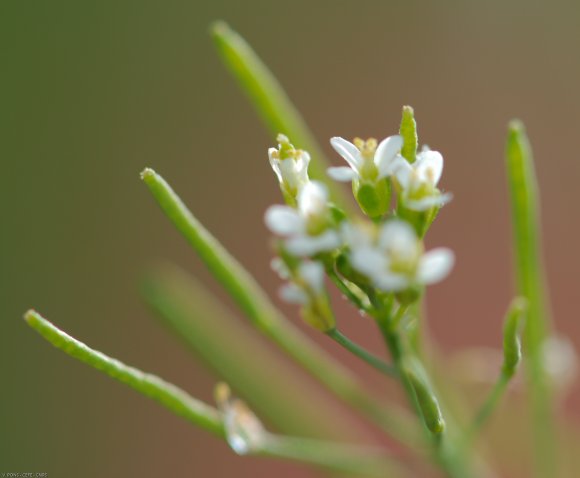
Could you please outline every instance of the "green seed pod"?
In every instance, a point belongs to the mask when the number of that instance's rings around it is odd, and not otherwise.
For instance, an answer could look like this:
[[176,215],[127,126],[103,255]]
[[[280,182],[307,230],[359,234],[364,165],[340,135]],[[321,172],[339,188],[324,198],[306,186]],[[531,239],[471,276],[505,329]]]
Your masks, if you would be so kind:
[[409,360],[404,365],[405,371],[414,390],[421,413],[426,427],[435,435],[441,434],[445,428],[445,423],[437,398],[434,393],[430,384],[424,374],[421,365],[415,360]]
[[364,213],[372,219],[379,218],[388,212],[390,205],[390,187],[388,181],[384,180],[380,180],[375,183],[362,182],[357,180],[353,181],[353,193],[359,205]]
[[401,151],[401,155],[410,163],[415,162],[418,145],[418,140],[416,122],[414,116],[414,111],[412,107],[408,106],[404,106],[402,112],[402,117],[399,134],[402,136],[404,142]]
[[507,377],[511,377],[516,371],[522,356],[520,335],[521,321],[527,310],[527,302],[524,298],[518,297],[512,301],[506,315],[503,331],[503,360],[502,373]]

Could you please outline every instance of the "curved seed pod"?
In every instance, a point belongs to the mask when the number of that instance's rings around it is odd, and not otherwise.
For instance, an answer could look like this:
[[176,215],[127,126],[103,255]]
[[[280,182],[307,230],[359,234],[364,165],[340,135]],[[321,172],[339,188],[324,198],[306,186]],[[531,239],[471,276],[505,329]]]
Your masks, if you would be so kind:
[[519,297],[512,301],[506,315],[503,331],[503,359],[502,374],[509,379],[516,371],[522,356],[520,334],[521,325],[522,319],[527,311],[528,305],[525,298]]
[[431,385],[423,372],[422,367],[418,361],[414,360],[408,360],[403,366],[407,376],[414,390],[417,399],[417,403],[420,409],[426,427],[435,435],[441,434],[445,428],[445,422],[439,404],[438,400],[433,390]]

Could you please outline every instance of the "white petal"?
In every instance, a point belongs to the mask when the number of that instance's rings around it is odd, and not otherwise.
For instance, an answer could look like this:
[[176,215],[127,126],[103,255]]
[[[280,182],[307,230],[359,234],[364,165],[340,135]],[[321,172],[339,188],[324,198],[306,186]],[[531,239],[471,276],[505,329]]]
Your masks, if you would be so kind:
[[299,210],[303,216],[316,215],[325,214],[328,203],[328,192],[325,185],[317,181],[308,181],[302,188],[299,193],[297,201]]
[[397,291],[402,290],[410,286],[410,281],[404,276],[397,274],[390,273],[387,271],[375,277],[373,281],[375,287],[384,291]]
[[268,151],[269,160],[270,164],[276,175],[280,183],[282,182],[282,177],[280,169],[279,160],[279,159],[274,157],[274,152],[275,152],[279,151],[275,148],[269,148]]
[[352,251],[350,255],[350,262],[353,268],[371,279],[382,274],[388,268],[388,260],[382,252],[376,248],[370,247],[361,247]]
[[349,167],[332,167],[327,169],[327,174],[333,179],[337,181],[344,182],[349,182],[358,177],[358,173]]
[[417,278],[420,283],[427,284],[431,284],[439,281],[446,277],[452,269],[454,262],[454,254],[450,249],[444,248],[438,248],[430,251],[423,255],[420,261],[417,274]]
[[348,141],[340,137],[333,137],[330,141],[332,146],[347,162],[354,170],[358,171],[359,167],[362,162],[360,152],[356,146]]
[[307,304],[309,300],[307,294],[295,284],[289,283],[282,286],[279,290],[279,295],[281,299],[288,303],[295,304],[303,305]]
[[273,271],[282,279],[287,280],[290,278],[290,272],[287,267],[283,260],[279,257],[274,257],[270,262],[270,266]]
[[418,248],[416,232],[409,223],[399,220],[392,220],[386,222],[381,228],[378,241],[380,248],[387,251],[391,254],[403,260],[410,260],[416,256]]
[[298,273],[302,278],[308,285],[311,290],[318,294],[322,293],[324,286],[324,268],[321,263],[315,262],[304,262],[299,265],[298,269]]
[[391,136],[383,140],[378,146],[374,156],[374,162],[379,171],[379,178],[383,178],[392,173],[392,164],[403,145],[403,140],[401,136],[395,135],[396,136]]
[[419,200],[405,200],[405,206],[409,209],[417,211],[424,211],[429,209],[435,206],[442,206],[450,201],[454,196],[450,193],[446,193],[442,194],[437,194],[423,198]]
[[434,186],[436,186],[441,177],[443,169],[443,158],[440,152],[428,150],[420,153],[414,166],[419,176],[423,180],[427,180]]
[[360,224],[356,224],[345,222],[341,225],[340,233],[344,244],[352,250],[364,247],[370,247],[373,239],[371,236],[372,231],[371,229]]
[[305,226],[303,218],[299,215],[297,211],[287,206],[275,205],[268,208],[265,214],[265,223],[270,230],[276,234],[286,236],[300,233],[304,230]]
[[303,257],[312,256],[320,252],[329,251],[335,249],[340,246],[340,239],[337,233],[333,231],[327,231],[317,236],[299,235],[288,239],[285,243],[286,248],[290,254]]
[[397,180],[403,189],[403,190],[407,190],[410,186],[413,174],[413,167],[401,156],[397,156],[393,162],[392,166],[392,170]]

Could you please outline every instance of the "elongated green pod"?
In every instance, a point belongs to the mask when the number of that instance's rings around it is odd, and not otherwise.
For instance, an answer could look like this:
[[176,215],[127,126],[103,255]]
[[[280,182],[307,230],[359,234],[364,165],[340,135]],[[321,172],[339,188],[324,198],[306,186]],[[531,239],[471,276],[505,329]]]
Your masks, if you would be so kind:
[[435,435],[439,435],[443,433],[445,429],[445,421],[442,414],[438,400],[431,385],[428,380],[419,362],[413,358],[406,358],[403,367],[416,395],[417,403],[421,412],[424,422],[428,430]]
[[216,409],[192,397],[184,391],[156,376],[138,370],[91,348],[59,329],[35,311],[31,310],[25,314],[25,321],[50,343],[72,357],[90,366],[127,385],[146,396],[150,397],[171,411],[198,426],[220,437],[225,438],[225,434],[221,417]]
[[401,150],[401,155],[411,163],[415,162],[418,146],[418,139],[416,122],[414,116],[414,109],[410,106],[404,106],[402,110],[402,118],[400,126],[400,134],[403,139],[403,146]]
[[527,309],[527,301],[522,298],[516,298],[511,303],[505,318],[503,333],[503,359],[502,374],[509,378],[514,374],[521,360],[522,354],[521,348],[520,331],[523,317]]
[[259,115],[274,137],[281,133],[288,136],[296,146],[309,152],[312,157],[309,170],[312,178],[324,182],[329,189],[333,201],[343,209],[353,211],[352,202],[346,196],[345,191],[337,183],[330,180],[325,172],[329,164],[325,157],[323,152],[299,112],[295,107],[281,85],[272,73],[246,41],[223,21],[218,21],[212,25],[211,33],[221,58],[246,94],[257,111]]
[[543,346],[550,327],[546,305],[545,277],[541,258],[539,203],[539,195],[531,148],[522,123],[518,121],[512,121],[509,126],[506,150],[506,160],[509,190],[511,197],[516,279],[518,294],[525,298],[529,305],[526,322],[523,332],[523,341],[527,375],[527,385],[530,392],[534,443],[534,475],[538,477],[555,476],[557,472],[557,451],[555,443],[554,409],[544,361]]

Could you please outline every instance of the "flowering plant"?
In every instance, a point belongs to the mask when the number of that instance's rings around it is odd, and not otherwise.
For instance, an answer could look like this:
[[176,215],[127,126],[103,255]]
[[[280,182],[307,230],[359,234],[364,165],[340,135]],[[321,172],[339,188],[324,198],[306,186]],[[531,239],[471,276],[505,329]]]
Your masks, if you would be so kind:
[[[424,321],[421,304],[427,286],[444,279],[452,270],[455,255],[445,247],[425,251],[424,239],[433,221],[453,196],[440,188],[444,161],[441,153],[419,145],[414,109],[405,105],[398,131],[382,140],[332,137],[329,144],[349,165],[330,167],[279,84],[238,34],[220,22],[212,31],[223,60],[237,77],[276,136],[277,145],[267,152],[285,204],[270,206],[263,220],[274,236],[272,267],[282,280],[280,299],[298,306],[303,321],[399,385],[407,398],[406,408],[372,394],[360,380],[315,345],[280,312],[242,265],[200,224],[162,177],[147,167],[141,176],[155,200],[256,328],[336,396],[402,445],[402,450],[375,446],[345,440],[347,425],[298,382],[286,375],[288,388],[278,391],[260,385],[260,364],[224,344],[236,326],[217,317],[226,315],[192,280],[176,269],[166,269],[146,284],[145,296],[151,307],[230,383],[216,386],[216,407],[206,404],[161,379],[121,363],[77,341],[32,310],[25,315],[26,322],[56,347],[143,393],[184,418],[226,440],[236,453],[267,456],[298,461],[341,476],[415,476],[435,470],[450,478],[492,476],[491,466],[478,449],[478,436],[514,376],[522,357],[522,335],[535,438],[534,469],[537,476],[555,476],[558,462],[547,347],[550,342],[539,252],[535,177],[530,149],[521,123],[510,123],[506,154],[513,213],[518,292],[506,314],[503,336],[503,361],[497,372],[497,381],[469,419],[462,422],[442,392],[451,384],[436,376],[421,338]],[[341,333],[328,288],[331,283],[363,315],[374,321],[386,347],[388,359],[373,354]],[[200,308],[216,319],[210,323],[199,323],[194,314]],[[351,183],[356,207],[337,182]],[[279,433],[269,433],[257,415],[264,415]],[[241,331],[236,342],[252,346]],[[309,404],[295,411],[295,397]],[[249,405],[231,393],[230,386],[248,401]]]

